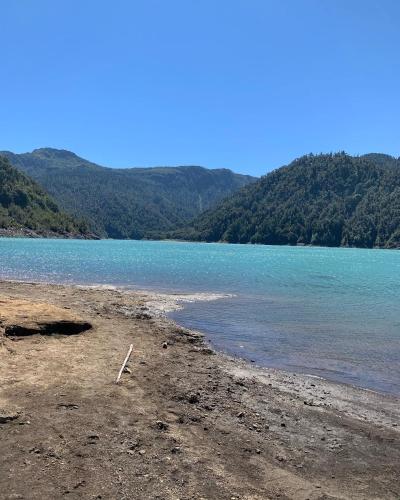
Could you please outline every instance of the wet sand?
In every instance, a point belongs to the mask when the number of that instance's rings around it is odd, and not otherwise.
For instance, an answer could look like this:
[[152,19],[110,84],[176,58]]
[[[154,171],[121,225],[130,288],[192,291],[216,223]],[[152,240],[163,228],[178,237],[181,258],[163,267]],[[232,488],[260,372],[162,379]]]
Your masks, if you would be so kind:
[[[400,459],[400,407],[398,398],[327,381],[314,377],[255,367],[243,361],[213,352],[200,334],[180,327],[165,317],[165,313],[191,300],[209,300],[209,296],[178,296],[127,291],[104,287],[84,287],[6,282],[0,282],[0,295],[9,299],[27,300],[56,306],[92,325],[91,329],[75,335],[43,334],[8,336],[0,333],[0,491],[0,499],[102,498],[107,499],[300,499],[367,498],[398,499],[400,495],[398,475]],[[117,386],[115,379],[130,344],[134,346],[128,369]]]

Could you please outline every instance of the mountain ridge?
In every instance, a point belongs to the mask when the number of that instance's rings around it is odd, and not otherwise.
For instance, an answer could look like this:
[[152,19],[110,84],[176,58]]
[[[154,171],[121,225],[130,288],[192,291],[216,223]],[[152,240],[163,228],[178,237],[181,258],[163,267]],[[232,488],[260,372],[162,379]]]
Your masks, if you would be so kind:
[[8,158],[12,164],[32,177],[54,197],[63,209],[75,216],[84,217],[89,221],[93,230],[103,237],[136,239],[157,237],[163,232],[183,225],[196,216],[205,209],[215,206],[217,202],[246,184],[255,181],[254,177],[234,173],[227,169],[208,169],[198,166],[113,168],[101,166],[84,159],[69,151],[52,148],[39,148],[30,153],[16,154],[8,151],[0,152]]
[[259,178],[248,174],[237,173],[226,167],[210,168],[199,165],[158,165],[142,167],[140,166],[121,166],[111,167],[99,164],[86,159],[69,150],[49,147],[44,147],[42,148],[34,148],[31,152],[17,153],[7,150],[0,151],[1,156],[17,158],[27,158],[36,157],[39,159],[51,161],[57,160],[57,163],[52,164],[52,166],[60,166],[60,160],[73,160],[77,162],[75,166],[80,166],[87,167],[92,166],[101,169],[116,171],[129,171],[140,172],[160,170],[166,169],[171,171],[185,169],[200,169],[212,172],[230,172],[236,175],[253,179]]

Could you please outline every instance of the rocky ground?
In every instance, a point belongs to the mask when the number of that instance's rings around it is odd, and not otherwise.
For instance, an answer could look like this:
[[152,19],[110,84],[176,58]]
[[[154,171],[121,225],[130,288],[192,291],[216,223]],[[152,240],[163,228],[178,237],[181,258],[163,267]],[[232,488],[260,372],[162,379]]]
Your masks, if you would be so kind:
[[[231,499],[400,499],[399,464],[400,458],[399,399],[313,378],[251,367],[245,362],[214,353],[196,333],[183,329],[163,317],[159,312],[178,299],[116,290],[2,282],[0,288],[0,499]],[[134,347],[128,367],[117,386],[114,380],[131,343]],[[57,328],[57,320],[69,328]],[[74,324],[88,325],[77,329]]]

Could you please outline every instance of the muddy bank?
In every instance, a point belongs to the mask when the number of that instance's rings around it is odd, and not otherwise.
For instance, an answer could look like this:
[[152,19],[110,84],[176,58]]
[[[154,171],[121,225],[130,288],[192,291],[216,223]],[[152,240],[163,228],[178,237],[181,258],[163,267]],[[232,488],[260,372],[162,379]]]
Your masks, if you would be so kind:
[[[0,293],[5,298],[38,302],[59,308],[90,324],[91,328],[76,335],[43,335],[39,333],[22,337],[0,336],[0,498],[48,499],[59,498],[148,499],[267,499],[399,498],[398,466],[400,457],[399,399],[324,381],[320,379],[255,368],[241,361],[213,353],[198,334],[179,327],[161,315],[176,301],[167,295],[126,292],[112,289],[1,282]],[[114,381],[130,344],[134,345],[133,355],[119,386]]]

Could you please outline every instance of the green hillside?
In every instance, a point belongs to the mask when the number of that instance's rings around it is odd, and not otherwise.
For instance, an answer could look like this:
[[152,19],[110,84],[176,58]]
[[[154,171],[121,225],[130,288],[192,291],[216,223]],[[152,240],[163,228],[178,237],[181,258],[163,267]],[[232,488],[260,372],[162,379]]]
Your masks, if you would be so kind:
[[0,153],[6,155],[12,164],[36,180],[53,196],[63,209],[74,215],[86,218],[97,233],[105,237],[138,239],[148,237],[156,237],[161,233],[183,225],[203,211],[216,205],[218,201],[254,180],[251,176],[239,175],[225,169],[210,170],[197,166],[114,169],[99,166],[83,159],[68,151],[47,148],[35,150],[31,153],[15,154],[8,152]]
[[391,248],[400,246],[400,161],[387,155],[373,154],[357,157],[352,157],[343,153],[323,155],[308,155],[274,171],[225,200],[215,209],[207,211],[199,216],[191,226],[168,235],[178,238],[203,241],[219,241],[235,243],[287,244],[301,244],[327,246],[342,246]]
[[88,229],[85,223],[76,221],[72,217],[61,211],[55,201],[48,196],[38,184],[12,166],[6,158],[0,156],[0,234],[15,234],[77,236],[86,236]]

